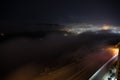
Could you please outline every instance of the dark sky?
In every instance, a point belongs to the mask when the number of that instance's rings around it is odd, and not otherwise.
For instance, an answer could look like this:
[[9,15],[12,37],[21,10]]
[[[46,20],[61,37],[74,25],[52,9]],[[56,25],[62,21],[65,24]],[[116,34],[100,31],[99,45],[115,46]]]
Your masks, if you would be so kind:
[[92,0],[8,0],[10,1],[5,1],[1,2],[1,10],[0,17],[1,21],[11,21],[32,22],[36,22],[53,23],[84,23],[101,24],[120,24],[119,22],[120,18],[119,13],[120,15],[119,7],[120,9],[119,2],[112,1],[108,0],[109,1],[95,0],[96,1]]

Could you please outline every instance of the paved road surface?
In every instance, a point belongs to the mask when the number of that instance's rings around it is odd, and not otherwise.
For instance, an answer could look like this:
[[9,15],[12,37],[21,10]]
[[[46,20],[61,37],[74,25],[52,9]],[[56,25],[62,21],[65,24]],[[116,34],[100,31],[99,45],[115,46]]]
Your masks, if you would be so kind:
[[81,59],[77,59],[77,60],[65,65],[66,66],[63,66],[54,70],[48,69],[50,68],[45,68],[45,71],[40,73],[39,71],[40,71],[39,67],[34,66],[29,64],[30,65],[24,66],[23,67],[18,69],[14,72],[7,76],[5,80],[88,80],[100,67],[112,57],[110,53],[108,54],[100,53],[102,54],[97,54],[89,55]]

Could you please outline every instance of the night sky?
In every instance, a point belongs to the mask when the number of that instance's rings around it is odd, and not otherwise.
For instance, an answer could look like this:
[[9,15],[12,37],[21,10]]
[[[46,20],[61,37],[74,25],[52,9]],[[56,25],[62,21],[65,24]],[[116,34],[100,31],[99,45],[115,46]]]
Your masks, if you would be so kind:
[[77,23],[81,23],[98,24],[112,24],[119,25],[120,15],[119,17],[120,11],[119,12],[120,5],[119,7],[119,2],[112,1],[106,0],[108,1],[104,0],[105,1],[99,0],[96,1],[92,0],[11,0],[7,1],[2,1],[1,3],[1,7],[0,20],[2,21],[6,21],[11,22],[9,21],[18,22],[30,22],[47,23],[57,23],[62,24]]

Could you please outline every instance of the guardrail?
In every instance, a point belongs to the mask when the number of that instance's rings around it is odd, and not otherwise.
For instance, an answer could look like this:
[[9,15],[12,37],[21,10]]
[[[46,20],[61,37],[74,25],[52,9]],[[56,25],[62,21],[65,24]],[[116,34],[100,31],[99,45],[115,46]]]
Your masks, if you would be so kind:
[[102,80],[102,79],[105,74],[113,64],[117,61],[118,55],[116,55],[114,56],[101,67],[94,75],[93,73],[93,76],[88,79],[90,80]]

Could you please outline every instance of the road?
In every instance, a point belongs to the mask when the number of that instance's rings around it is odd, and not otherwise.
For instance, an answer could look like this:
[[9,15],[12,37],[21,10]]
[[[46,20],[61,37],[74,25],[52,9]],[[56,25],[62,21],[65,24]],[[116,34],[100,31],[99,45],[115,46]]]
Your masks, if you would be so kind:
[[104,53],[100,53],[102,54],[97,54],[89,55],[81,59],[77,59],[72,62],[54,70],[52,70],[49,68],[45,68],[45,71],[41,73],[39,71],[40,69],[34,66],[30,65],[28,65],[18,69],[17,70],[6,77],[5,80],[88,80],[98,69],[112,57],[111,53],[106,54]]

